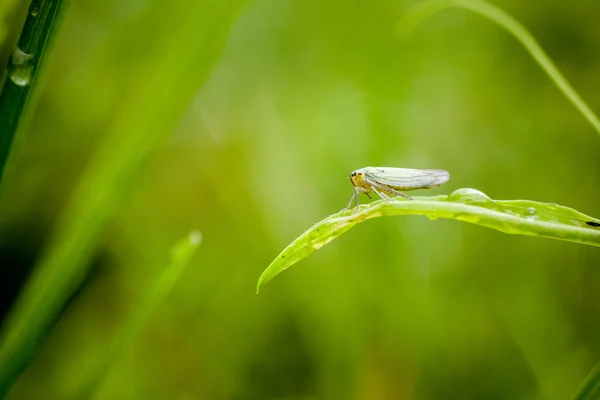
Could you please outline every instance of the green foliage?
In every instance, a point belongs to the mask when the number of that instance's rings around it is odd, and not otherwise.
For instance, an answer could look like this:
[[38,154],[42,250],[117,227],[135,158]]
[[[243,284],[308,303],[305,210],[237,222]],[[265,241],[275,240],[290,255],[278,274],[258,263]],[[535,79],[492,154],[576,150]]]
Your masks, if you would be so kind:
[[[594,99],[598,66],[597,2],[564,3],[505,0],[497,4],[526,23],[540,43],[506,12],[483,1],[441,1],[420,3],[407,14],[400,2],[382,0],[361,4],[341,0],[171,1],[93,0],[73,3],[50,57],[43,57],[44,85],[38,86],[40,102],[28,102],[17,117],[32,116],[20,127],[2,185],[0,200],[0,257],[22,274],[35,261],[35,269],[0,330],[0,386],[9,398],[81,398],[94,391],[97,398],[242,398],[246,399],[351,398],[534,398],[561,399],[570,395],[598,358],[597,289],[600,279],[598,247],[574,245],[568,241],[597,245],[597,221],[574,210],[546,203],[490,200],[479,192],[463,189],[446,196],[421,197],[412,202],[376,202],[329,217],[300,238],[305,245],[265,271],[260,284],[364,219],[375,219],[314,256],[302,268],[255,296],[252,286],[268,258],[311,221],[346,204],[352,187],[344,177],[352,170],[365,165],[448,169],[454,179],[441,189],[471,186],[499,198],[530,198],[559,202],[596,216],[600,176],[598,139],[585,134],[589,122],[598,130],[597,118],[581,98]],[[413,27],[433,12],[453,5],[472,10],[503,26],[520,41],[586,121],[573,112],[512,39],[485,21],[459,12],[441,14],[408,40],[399,41],[393,29],[401,15],[407,16],[399,27]],[[165,298],[194,247],[184,240],[181,254],[164,270],[164,254],[178,237],[198,226],[207,241],[169,298]],[[374,216],[416,214],[471,222],[506,232],[554,238],[562,240],[520,240],[469,224],[413,218],[378,219]],[[0,1],[0,42],[13,14],[10,1]],[[598,375],[594,372],[582,387],[580,397],[594,395]],[[580,97],[564,77],[582,91]]]
[[[136,98],[125,105],[108,129],[106,138],[83,173],[59,222],[51,245],[46,251],[3,325],[0,334],[0,395],[6,392],[33,355],[38,343],[55,319],[69,297],[81,282],[89,266],[88,261],[108,218],[123,192],[135,176],[141,160],[158,144],[162,142],[179,119],[205,78],[220,53],[231,22],[241,2],[237,1],[218,2],[198,1],[191,7],[171,7],[164,16],[164,29],[168,31],[168,39],[154,43],[154,59],[143,72],[145,78],[136,88]],[[169,103],[164,103],[163,98],[173,98]],[[198,24],[203,28],[198,33]]]

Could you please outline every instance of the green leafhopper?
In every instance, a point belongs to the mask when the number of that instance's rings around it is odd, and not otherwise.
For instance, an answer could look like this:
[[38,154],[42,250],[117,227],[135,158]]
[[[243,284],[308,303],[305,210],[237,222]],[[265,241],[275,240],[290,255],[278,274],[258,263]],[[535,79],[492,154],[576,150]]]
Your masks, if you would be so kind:
[[355,213],[358,208],[359,202],[358,197],[359,193],[364,193],[371,199],[371,191],[375,192],[378,196],[387,201],[391,195],[399,196],[408,200],[413,199],[400,191],[406,191],[420,189],[426,189],[440,186],[448,181],[450,176],[448,172],[443,170],[425,169],[413,169],[386,167],[366,167],[353,171],[350,176],[350,180],[354,186],[354,193],[349,203],[347,208],[349,208],[354,200],[356,200],[356,206]]

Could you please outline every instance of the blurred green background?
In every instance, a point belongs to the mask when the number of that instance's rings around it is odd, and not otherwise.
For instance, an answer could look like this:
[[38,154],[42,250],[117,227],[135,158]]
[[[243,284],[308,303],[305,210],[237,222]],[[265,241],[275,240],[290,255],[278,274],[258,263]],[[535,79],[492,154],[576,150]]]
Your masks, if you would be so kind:
[[[508,235],[455,221],[410,217],[378,219],[363,224],[279,276],[256,296],[256,279],[282,248],[315,222],[345,207],[353,191],[347,177],[352,170],[369,165],[445,169],[451,172],[450,183],[424,194],[439,194],[470,186],[498,199],[528,199],[563,204],[599,218],[600,214],[600,137],[558,91],[514,38],[488,20],[456,8],[436,14],[408,37],[399,37],[394,25],[416,1],[250,0],[231,5],[230,18],[220,29],[223,41],[191,102],[178,92],[155,95],[165,107],[182,102],[167,140],[140,155],[140,165],[130,183],[115,188],[120,197],[94,248],[85,282],[67,304],[31,362],[9,394],[8,399],[77,399],[83,382],[89,380],[148,279],[163,268],[170,246],[193,229],[201,230],[204,241],[177,285],[115,362],[96,396],[105,399],[563,399],[571,396],[600,357],[600,254],[596,248],[571,243]],[[146,93],[149,71],[168,56],[195,51],[194,40],[169,42],[190,3],[179,0],[73,0],[65,13],[37,84],[35,106],[14,144],[0,198],[0,244],[3,314],[20,288],[21,282],[56,236],[57,225],[84,170],[127,105]],[[493,2],[524,23],[593,110],[600,111],[600,38],[598,1],[500,0]],[[0,3],[1,62],[5,63],[19,33],[28,3],[10,0]],[[197,31],[202,36],[208,16],[198,14]]]

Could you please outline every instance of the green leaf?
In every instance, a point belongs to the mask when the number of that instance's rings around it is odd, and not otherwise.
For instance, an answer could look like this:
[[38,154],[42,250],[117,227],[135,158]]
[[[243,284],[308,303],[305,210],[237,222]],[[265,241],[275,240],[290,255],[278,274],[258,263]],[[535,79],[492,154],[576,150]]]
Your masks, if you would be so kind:
[[573,209],[555,204],[524,200],[493,200],[483,193],[474,189],[457,189],[448,196],[416,197],[410,201],[396,199],[375,201],[367,205],[361,205],[356,213],[352,210],[345,210],[330,216],[314,225],[285,248],[260,276],[257,287],[257,293],[278,274],[347,231],[359,223],[372,218],[395,215],[423,215],[433,219],[441,218],[452,219],[484,226],[506,233],[534,236],[563,240],[596,246],[600,246],[600,220],[588,216]]

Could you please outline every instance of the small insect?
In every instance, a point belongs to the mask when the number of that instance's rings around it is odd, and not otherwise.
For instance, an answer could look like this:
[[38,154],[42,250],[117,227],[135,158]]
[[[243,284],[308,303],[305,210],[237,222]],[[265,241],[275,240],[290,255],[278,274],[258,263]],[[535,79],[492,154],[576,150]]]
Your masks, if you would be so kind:
[[398,196],[408,200],[413,199],[400,191],[406,191],[420,189],[426,189],[440,186],[448,181],[450,176],[448,172],[443,170],[394,168],[390,167],[366,167],[353,171],[350,175],[350,179],[354,187],[354,193],[349,203],[347,209],[351,206],[353,201],[356,200],[356,207],[354,213],[358,210],[359,202],[358,197],[359,193],[364,193],[371,199],[371,191],[375,192],[380,197],[385,200],[389,200],[389,196]]

